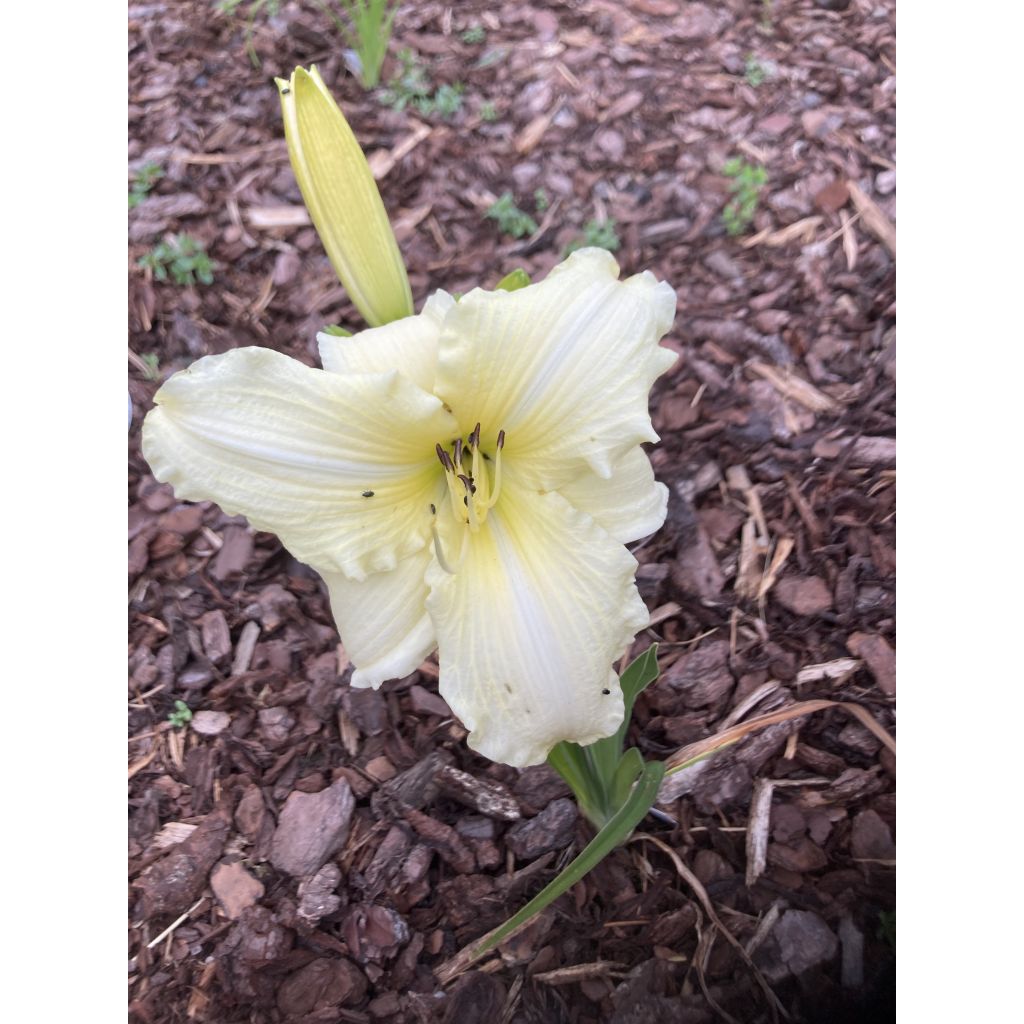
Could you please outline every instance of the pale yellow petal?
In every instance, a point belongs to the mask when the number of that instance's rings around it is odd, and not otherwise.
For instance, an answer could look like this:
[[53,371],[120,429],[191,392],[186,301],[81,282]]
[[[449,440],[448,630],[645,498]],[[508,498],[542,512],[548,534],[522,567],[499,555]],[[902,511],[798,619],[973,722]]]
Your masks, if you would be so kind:
[[410,288],[402,259],[373,175],[355,136],[315,67],[308,71],[297,67],[289,81],[278,79],[285,133],[292,167],[306,205],[332,265],[357,308],[372,327],[412,315],[413,309]]
[[649,457],[639,445],[621,457],[613,466],[611,478],[605,479],[590,471],[573,481],[560,487],[558,492],[578,509],[589,514],[604,530],[621,543],[629,543],[654,533],[665,523],[669,490],[665,485],[656,481]]
[[433,626],[426,610],[427,589],[424,577],[431,557],[430,547],[424,549],[401,560],[393,571],[372,574],[362,581],[351,580],[340,574],[323,574],[329,590],[332,610],[345,651],[355,669],[351,681],[352,686],[378,688],[385,680],[405,677],[417,669],[436,646]]
[[506,431],[505,457],[542,487],[551,488],[576,478],[586,466],[607,479],[616,461],[638,443],[657,440],[648,411],[648,396],[653,381],[675,361],[676,356],[657,342],[671,328],[676,298],[671,288],[647,272],[620,283],[615,259],[604,249],[583,249],[572,255],[541,283],[513,292],[476,290],[466,294],[445,319],[440,339],[436,393],[451,407],[465,435],[480,421],[485,450],[491,450],[499,430]]
[[428,299],[421,314],[366,330],[347,338],[321,333],[317,336],[321,361],[325,370],[337,373],[376,373],[397,370],[425,390],[432,393],[435,380],[439,333],[445,316],[455,302],[445,291],[438,291]]
[[[518,766],[541,763],[561,739],[587,744],[614,732],[622,721],[623,701],[613,664],[649,617],[633,583],[637,561],[592,520],[555,493],[539,494],[506,482],[499,502],[468,546],[453,576],[433,562],[426,576],[431,591],[427,603],[437,633],[440,663],[440,693],[470,732],[468,745],[491,759]],[[453,558],[460,529],[448,526],[446,541]]]
[[244,348],[199,360],[192,367],[173,376],[159,391],[143,428],[143,452],[157,478],[172,484],[179,499],[216,501],[228,514],[244,514],[255,528],[276,533],[294,556],[320,570],[361,578],[368,573],[393,569],[400,559],[424,547],[431,534],[430,502],[439,500],[441,473],[432,449],[437,440],[451,435],[454,423],[439,401],[397,374],[341,376],[314,369],[268,349]]

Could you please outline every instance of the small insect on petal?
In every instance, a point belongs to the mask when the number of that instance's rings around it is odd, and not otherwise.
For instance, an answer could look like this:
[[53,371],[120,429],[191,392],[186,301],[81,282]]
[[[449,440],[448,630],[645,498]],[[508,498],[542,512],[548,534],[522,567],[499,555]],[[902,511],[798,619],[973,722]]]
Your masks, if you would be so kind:
[[367,498],[374,496],[374,491],[370,490],[366,490],[362,492],[362,497]]

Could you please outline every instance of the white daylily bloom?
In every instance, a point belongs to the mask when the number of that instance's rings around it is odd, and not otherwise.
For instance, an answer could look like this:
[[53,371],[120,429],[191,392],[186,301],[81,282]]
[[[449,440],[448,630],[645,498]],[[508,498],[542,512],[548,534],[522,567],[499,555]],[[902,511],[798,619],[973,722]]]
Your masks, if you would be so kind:
[[273,351],[248,348],[202,359],[164,384],[144,425],[143,450],[155,474],[184,498],[212,500],[279,536],[293,554],[323,574],[357,687],[411,674],[436,647],[439,652],[441,694],[470,731],[469,745],[494,760],[518,766],[540,763],[561,739],[586,744],[613,733],[622,721],[623,699],[612,664],[649,618],[634,584],[637,562],[623,545],[655,531],[664,522],[668,489],[656,482],[641,443],[657,440],[647,409],[652,382],[676,360],[657,344],[674,320],[675,292],[646,272],[620,283],[616,261],[605,249],[581,249],[541,282],[514,292],[473,290],[457,303],[439,291],[421,313],[347,338],[319,335],[324,370],[312,369]]

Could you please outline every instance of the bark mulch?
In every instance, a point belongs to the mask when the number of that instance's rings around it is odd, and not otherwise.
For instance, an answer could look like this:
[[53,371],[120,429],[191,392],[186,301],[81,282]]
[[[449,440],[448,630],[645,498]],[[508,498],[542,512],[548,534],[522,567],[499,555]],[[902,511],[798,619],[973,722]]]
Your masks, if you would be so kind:
[[[135,409],[129,440],[130,1009],[137,1022],[655,1022],[885,1020],[893,1015],[895,759],[877,737],[839,709],[765,729],[691,774],[627,844],[495,956],[444,988],[436,975],[457,950],[513,913],[585,843],[588,834],[559,780],[546,767],[517,771],[476,757],[437,690],[434,664],[377,692],[354,691],[320,580],[277,542],[208,504],[185,505],[154,480],[139,451],[139,425],[161,380],[202,355],[242,345],[267,345],[314,364],[316,331],[326,323],[360,326],[308,223],[287,161],[273,76],[316,61],[374,162],[420,305],[430,290],[491,286],[517,265],[540,279],[592,222],[614,221],[624,273],[648,269],[677,288],[681,307],[670,343],[683,357],[654,391],[655,470],[672,492],[665,529],[636,547],[640,588],[655,621],[633,648],[661,642],[663,676],[639,701],[632,735],[649,757],[664,756],[735,721],[813,697],[856,703],[893,734],[895,686],[895,28],[892,2],[596,0],[403,5],[384,78],[400,74],[399,49],[414,53],[430,89],[462,85],[455,113],[394,110],[355,83],[329,22],[312,3],[269,5],[252,20],[257,68],[245,51],[245,5],[230,17],[206,0],[130,4],[130,174],[154,162],[164,173],[129,216],[130,391]],[[213,285],[162,283],[135,263],[168,235],[196,237],[215,261]],[[749,229],[733,238],[722,227],[730,158],[765,167],[768,178]],[[507,190],[538,228],[512,239],[485,212]],[[182,729],[167,721],[177,699],[195,713]]]

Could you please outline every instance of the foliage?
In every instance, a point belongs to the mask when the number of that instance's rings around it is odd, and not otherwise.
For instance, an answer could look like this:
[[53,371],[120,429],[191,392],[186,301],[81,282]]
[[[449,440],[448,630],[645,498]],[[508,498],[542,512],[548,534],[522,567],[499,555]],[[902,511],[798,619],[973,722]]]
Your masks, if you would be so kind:
[[445,118],[453,117],[461,109],[464,86],[457,82],[453,85],[445,84],[437,89],[433,97],[429,100],[421,100],[417,102],[417,108],[425,115],[436,113]]
[[159,164],[152,162],[148,162],[136,171],[128,197],[128,205],[129,209],[135,208],[146,198],[158,180],[165,174]]
[[461,33],[461,40],[468,45],[478,45],[484,43],[487,37],[486,30],[480,25],[475,25]]
[[411,104],[424,117],[435,113],[447,118],[455,115],[461,109],[464,86],[460,83],[442,85],[431,95],[431,84],[426,70],[412,51],[406,47],[397,54],[402,69],[391,79],[380,95],[383,102],[397,111],[403,110]]
[[157,281],[166,281],[169,275],[179,286],[192,286],[196,280],[207,285],[212,284],[214,264],[209,258],[202,243],[189,234],[179,234],[170,240],[162,242],[139,259],[138,266],[150,269]]
[[769,67],[760,63],[753,54],[748,54],[745,64],[744,76],[746,81],[751,87],[756,88],[762,84],[767,78],[771,77]]
[[479,111],[479,116],[482,121],[489,122],[494,122],[497,118],[497,112],[495,104],[490,101],[486,101],[480,104]]
[[174,701],[174,709],[168,716],[168,720],[174,728],[183,728],[187,723],[191,721],[193,714],[187,703],[179,699]]
[[539,228],[534,218],[517,206],[511,192],[505,191],[486,213],[486,217],[496,221],[501,232],[514,238],[520,238],[534,234]]
[[156,381],[159,376],[159,360],[158,355],[154,352],[144,353],[140,358],[144,368],[144,375],[146,380],[151,381]]
[[565,254],[567,255],[581,248],[590,247],[600,247],[615,253],[620,247],[621,243],[616,230],[616,223],[613,218],[605,221],[589,220],[584,227],[583,237],[572,242],[565,248]]
[[365,90],[375,88],[379,83],[381,70],[390,40],[394,18],[398,8],[397,0],[335,0],[344,12],[345,18],[340,17],[325,0],[313,0],[316,4],[332,21],[347,45],[355,52],[359,62],[359,80]]
[[738,158],[732,158],[723,165],[722,172],[726,177],[730,178],[729,189],[734,195],[724,208],[722,217],[727,233],[731,236],[738,236],[750,225],[756,212],[759,195],[767,181],[767,173],[764,167],[750,164]]
[[545,188],[537,188],[534,193],[534,202],[537,212],[542,213],[550,207],[550,201]]
[[222,14],[231,15],[242,6],[246,7],[247,11],[245,26],[244,46],[254,66],[259,68],[260,62],[252,43],[256,18],[263,12],[268,17],[275,17],[280,12],[280,0],[219,0],[217,8]]

